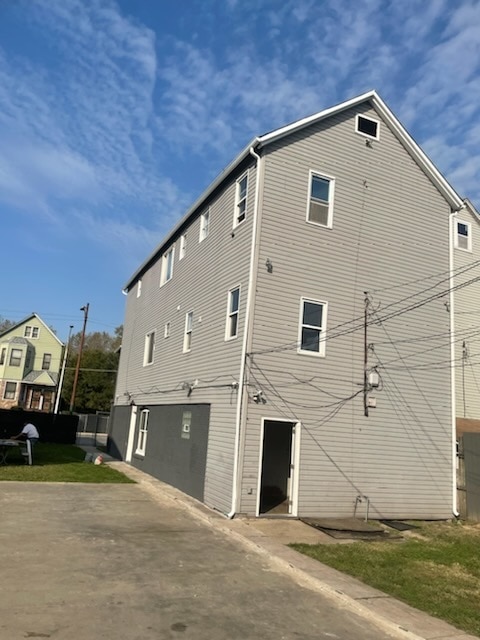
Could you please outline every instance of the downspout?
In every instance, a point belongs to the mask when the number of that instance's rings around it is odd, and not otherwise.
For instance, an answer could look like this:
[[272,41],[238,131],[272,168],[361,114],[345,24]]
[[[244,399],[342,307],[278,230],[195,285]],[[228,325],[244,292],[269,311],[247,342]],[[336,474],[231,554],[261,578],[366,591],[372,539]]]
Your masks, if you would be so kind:
[[449,307],[450,339],[451,381],[451,420],[452,458],[452,512],[455,517],[459,517],[457,502],[457,478],[456,467],[457,457],[456,434],[456,391],[455,368],[455,322],[454,293],[453,289],[454,285],[454,218],[460,209],[452,210],[449,216]]
[[233,518],[238,509],[240,479],[239,474],[240,464],[239,466],[241,426],[244,419],[244,413],[243,409],[245,390],[245,376],[247,352],[252,326],[254,299],[254,289],[255,271],[258,259],[256,250],[258,230],[258,220],[260,193],[260,185],[262,181],[263,165],[263,158],[256,153],[252,145],[248,151],[256,160],[256,181],[251,243],[247,301],[245,315],[245,324],[242,347],[236,413],[236,423],[234,451],[233,481],[231,511],[225,515],[229,518]]

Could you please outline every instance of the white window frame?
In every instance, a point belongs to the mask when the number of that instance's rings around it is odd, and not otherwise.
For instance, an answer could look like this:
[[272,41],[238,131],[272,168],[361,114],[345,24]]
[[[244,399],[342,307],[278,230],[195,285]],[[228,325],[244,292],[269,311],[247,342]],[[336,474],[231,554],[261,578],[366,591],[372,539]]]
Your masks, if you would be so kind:
[[[245,221],[247,217],[247,201],[249,190],[249,172],[247,171],[236,181],[235,190],[235,202],[234,215],[233,228],[237,227]],[[246,186],[245,195],[241,198],[240,186],[241,182],[246,179]],[[239,216],[239,210],[243,202],[245,208]],[[241,214],[243,218],[239,220]]]
[[139,279],[137,283],[137,293],[136,297],[138,298],[141,296],[142,286],[142,279]]
[[[298,345],[297,352],[303,355],[308,355],[316,357],[325,357],[326,353],[327,320],[328,316],[328,304],[326,301],[311,299],[313,298],[302,297],[300,300],[299,327],[298,338]],[[313,325],[303,324],[304,306],[305,303],[309,303],[323,306],[322,317],[322,324],[319,328]],[[304,327],[315,329],[320,331],[319,348],[318,352],[306,349],[302,349],[302,331]]]
[[[17,393],[17,382],[13,381],[6,381],[4,390],[3,399],[8,400],[15,400]],[[14,387],[13,396],[7,395],[7,385],[14,385]]]
[[160,286],[162,286],[171,280],[173,276],[175,249],[174,245],[163,254],[162,259],[161,275]]
[[[42,363],[42,368],[41,366],[42,371],[46,371],[50,370],[52,362],[52,354],[50,353],[45,353],[43,354]],[[44,365],[48,364],[47,365],[47,366]],[[28,353],[27,356],[28,358]]]
[[[306,222],[317,227],[332,229],[333,225],[334,200],[335,192],[335,178],[321,171],[311,170],[309,171],[308,190],[308,196],[306,214]],[[312,191],[313,179],[314,177],[329,181],[328,219],[326,225],[313,221],[309,219],[310,213],[310,208],[312,197]]]
[[179,261],[183,259],[184,258],[186,254],[187,242],[187,236],[186,234],[182,234],[180,238],[179,255]]
[[199,244],[207,238],[209,234],[210,220],[210,206],[201,214],[200,219]]
[[[21,349],[16,348],[12,348],[10,352],[9,363],[8,367],[9,366],[21,366],[23,355],[23,350]],[[12,362],[14,358],[13,352],[19,352],[20,356],[15,357],[16,362],[18,359],[18,363],[14,362]]]
[[[239,314],[240,304],[241,288],[239,284],[238,286],[234,287],[228,291],[227,302],[226,328],[225,331],[225,341],[236,339],[238,337],[239,327]],[[238,291],[238,307],[236,311],[232,311],[233,292]],[[233,322],[231,318],[236,317],[236,332],[232,335],[231,331]]]
[[155,336],[156,330],[152,330],[145,335],[144,354],[143,363],[143,367],[152,365],[154,363],[155,351]]
[[187,353],[191,351],[191,344],[193,328],[193,311],[188,311],[185,316],[185,326],[183,348],[183,353]]
[[38,326],[26,325],[25,328],[24,333],[24,337],[34,339],[38,339],[40,331]]
[[[380,121],[376,119],[366,115],[362,114],[356,114],[355,123],[355,132],[360,135],[370,139],[376,140],[380,140]],[[377,135],[373,136],[369,134],[359,130],[359,124],[360,118],[373,122],[377,125]]]
[[171,325],[170,321],[168,321],[165,323],[164,330],[164,338],[168,338],[170,337],[170,333]]
[[[464,220],[456,219],[454,221],[455,224],[454,229],[454,247],[462,251],[468,252],[472,252],[472,226],[470,222]],[[459,224],[466,225],[468,233],[467,238],[467,248],[459,246],[459,237],[458,226]]]
[[134,452],[138,455],[145,455],[146,447],[148,432],[148,427],[149,415],[150,411],[147,409],[143,409],[140,414],[138,435],[136,451]]

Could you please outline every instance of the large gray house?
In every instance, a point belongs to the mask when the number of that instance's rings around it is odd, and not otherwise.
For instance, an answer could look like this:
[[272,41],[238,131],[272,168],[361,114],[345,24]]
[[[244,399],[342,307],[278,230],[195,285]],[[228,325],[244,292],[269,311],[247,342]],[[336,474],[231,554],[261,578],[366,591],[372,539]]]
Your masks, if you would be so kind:
[[450,367],[427,368],[434,347],[437,360],[449,362],[451,324],[449,274],[452,268],[452,219],[464,203],[374,91],[255,138],[207,189],[126,284],[126,316],[110,438],[110,451],[138,468],[178,488],[225,514],[280,515],[328,517],[447,518],[456,510],[454,381]]

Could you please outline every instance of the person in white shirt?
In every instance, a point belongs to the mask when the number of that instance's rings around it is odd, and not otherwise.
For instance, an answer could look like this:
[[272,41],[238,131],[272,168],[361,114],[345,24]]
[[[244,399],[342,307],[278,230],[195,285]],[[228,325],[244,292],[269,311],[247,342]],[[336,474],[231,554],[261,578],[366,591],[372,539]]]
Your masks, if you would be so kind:
[[29,440],[32,446],[39,440],[39,434],[37,428],[31,423],[27,422],[24,423],[22,431],[17,435],[12,437],[11,439],[16,440],[20,440],[24,441]]

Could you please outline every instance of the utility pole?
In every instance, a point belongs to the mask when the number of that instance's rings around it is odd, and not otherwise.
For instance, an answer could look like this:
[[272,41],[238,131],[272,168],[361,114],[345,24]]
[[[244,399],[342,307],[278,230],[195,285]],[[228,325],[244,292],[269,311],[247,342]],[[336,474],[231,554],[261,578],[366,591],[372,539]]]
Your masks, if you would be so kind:
[[58,414],[59,407],[61,398],[61,393],[62,391],[65,372],[67,359],[70,343],[71,333],[74,326],[70,324],[69,330],[68,337],[64,353],[61,371],[57,392],[57,395],[54,410],[54,414]]
[[80,342],[77,362],[75,372],[74,378],[71,398],[70,403],[70,413],[72,413],[74,405],[77,385],[79,373],[80,365],[84,342],[87,322],[88,318],[89,304],[88,302],[85,306],[79,309],[84,312],[84,319]]

